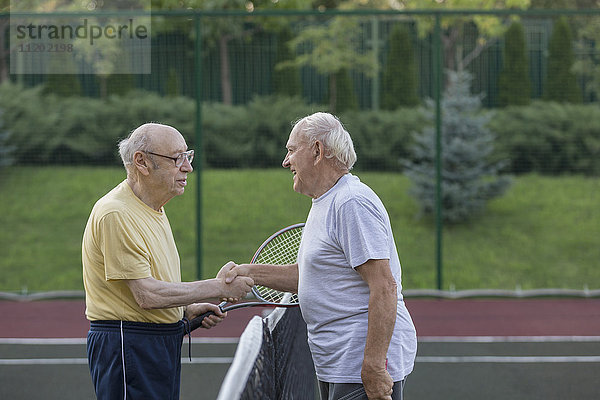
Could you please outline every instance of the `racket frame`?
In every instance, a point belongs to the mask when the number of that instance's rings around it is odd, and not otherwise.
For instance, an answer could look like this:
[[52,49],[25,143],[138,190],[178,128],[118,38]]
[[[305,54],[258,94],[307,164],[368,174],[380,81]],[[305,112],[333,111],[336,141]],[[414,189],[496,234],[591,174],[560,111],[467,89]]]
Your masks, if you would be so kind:
[[[261,294],[256,284],[251,289],[253,296],[260,301],[252,301],[232,304],[227,306],[228,302],[226,301],[221,302],[218,306],[222,312],[248,307],[295,307],[299,305],[297,301],[284,303],[268,301]],[[274,239],[284,233],[295,229],[304,227],[305,223],[297,223],[283,228],[269,236],[259,247],[251,259],[250,264],[255,264],[261,253],[269,244]],[[190,331],[202,326],[203,319],[210,315],[214,315],[214,312],[210,311],[195,318],[190,321]]]

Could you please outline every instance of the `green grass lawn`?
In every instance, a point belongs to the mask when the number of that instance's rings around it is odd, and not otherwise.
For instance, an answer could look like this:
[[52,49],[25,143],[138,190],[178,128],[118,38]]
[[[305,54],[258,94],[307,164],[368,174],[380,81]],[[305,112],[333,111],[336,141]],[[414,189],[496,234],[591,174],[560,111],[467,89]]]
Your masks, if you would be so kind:
[[[523,176],[518,178],[505,196],[491,202],[485,213],[467,223],[443,228],[444,288],[468,289],[477,288],[513,289],[518,286],[524,288],[600,288],[600,178]],[[80,253],[81,237],[90,210],[96,200],[125,178],[122,168],[58,167],[14,167],[3,169],[0,175],[0,224],[0,291],[82,290]],[[203,255],[204,277],[212,277],[225,261],[247,262],[263,239],[280,227],[305,220],[311,203],[309,198],[293,192],[291,174],[283,169],[266,170],[207,170],[202,175],[202,199]],[[390,214],[403,267],[403,285],[409,289],[436,288],[435,244],[435,226],[430,219],[417,217],[417,203],[407,193],[410,183],[403,175],[391,173],[356,173],[380,195]],[[182,260],[183,278],[190,281],[196,277],[196,176],[192,175],[184,195],[174,199],[166,206]]]

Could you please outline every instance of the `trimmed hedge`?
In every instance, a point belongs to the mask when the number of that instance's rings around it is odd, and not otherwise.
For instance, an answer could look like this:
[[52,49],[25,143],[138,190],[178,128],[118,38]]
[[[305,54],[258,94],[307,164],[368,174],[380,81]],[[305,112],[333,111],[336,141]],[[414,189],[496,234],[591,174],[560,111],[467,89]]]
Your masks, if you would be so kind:
[[12,133],[10,142],[18,147],[15,156],[19,164],[107,164],[120,163],[117,152],[117,143],[140,124],[140,122],[159,121],[176,126],[188,139],[193,133],[195,108],[193,102],[185,98],[173,98],[165,99],[153,94],[137,91],[121,97],[111,96],[106,101],[85,97],[61,97],[50,94],[44,95],[42,86],[24,89],[17,85],[3,84],[0,87],[0,108],[5,111],[2,116],[5,128]]
[[[123,96],[112,96],[105,100],[83,97],[61,97],[43,93],[43,87],[25,88],[12,84],[1,84],[0,89],[0,106],[4,129],[11,133],[8,145],[17,146],[14,154],[17,164],[89,164],[118,165],[117,142],[140,124],[146,122],[159,122],[173,125],[182,132],[191,148],[195,148],[195,101],[185,97],[162,97],[154,93],[135,91]],[[600,109],[595,104],[587,105],[562,104],[538,101],[530,105],[497,110],[489,125],[496,137],[497,157],[509,160],[510,172],[519,174],[533,172],[544,174],[574,173],[600,176]],[[282,161],[289,132],[294,121],[313,112],[327,109],[322,106],[305,104],[299,97],[264,96],[255,98],[245,106],[227,106],[220,103],[205,103],[202,111],[204,162],[209,167],[276,167]],[[391,111],[353,111],[340,114],[340,118],[352,136],[358,153],[357,169],[401,171],[400,159],[409,159],[414,134],[430,124],[421,108],[408,108]]]
[[503,158],[509,159],[511,173],[518,174],[534,172],[546,175],[571,174],[600,175],[600,109],[596,104],[585,105],[563,104],[552,102],[537,101],[526,107],[520,106],[509,107],[496,113],[490,123],[490,129],[496,133],[497,147]]

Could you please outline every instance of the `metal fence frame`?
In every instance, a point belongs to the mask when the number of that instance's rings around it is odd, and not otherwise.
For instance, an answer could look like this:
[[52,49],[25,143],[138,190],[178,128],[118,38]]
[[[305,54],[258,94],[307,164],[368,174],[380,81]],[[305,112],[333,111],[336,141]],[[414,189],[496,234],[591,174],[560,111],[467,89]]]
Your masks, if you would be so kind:
[[[435,214],[436,236],[436,251],[437,288],[439,294],[443,286],[442,229],[442,216],[441,156],[442,152],[441,131],[442,122],[441,105],[443,80],[442,27],[441,20],[446,17],[471,15],[484,16],[554,17],[561,16],[600,16],[600,9],[580,10],[472,10],[465,9],[457,10],[442,9],[437,10],[359,10],[328,10],[323,12],[315,10],[270,10],[249,12],[245,11],[217,11],[189,10],[159,11],[143,13],[133,11],[133,15],[185,17],[194,20],[195,44],[195,55],[196,71],[194,76],[196,97],[195,138],[199,151],[203,151],[201,126],[202,122],[201,104],[203,100],[202,73],[202,24],[203,20],[218,17],[282,17],[305,16],[360,16],[364,17],[391,16],[428,16],[434,18],[433,45],[432,53],[433,67],[433,97],[435,104],[436,158],[436,210]],[[202,183],[202,170],[199,166],[196,176],[198,188],[196,205],[197,221],[196,231],[197,237],[197,277],[202,280],[202,222],[200,217],[202,209],[200,190]],[[19,13],[10,14],[17,16],[80,16],[89,14],[70,12],[36,13]],[[116,15],[123,16],[123,12],[94,12],[88,16],[107,16]],[[442,292],[442,297],[455,297],[451,294],[445,296]],[[0,14],[1,18],[9,14]]]

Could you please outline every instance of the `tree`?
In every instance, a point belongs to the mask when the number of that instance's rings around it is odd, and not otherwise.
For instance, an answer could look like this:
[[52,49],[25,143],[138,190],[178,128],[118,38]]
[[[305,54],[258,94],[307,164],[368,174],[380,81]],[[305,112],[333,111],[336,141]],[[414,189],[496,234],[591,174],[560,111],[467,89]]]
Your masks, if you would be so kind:
[[3,112],[4,111],[0,110],[0,168],[2,167],[9,166],[13,164],[15,160],[13,154],[17,147],[9,144],[9,139],[12,134],[8,131],[4,130],[4,123],[2,117]]
[[594,101],[600,100],[600,63],[597,62],[597,52],[596,48],[600,42],[600,16],[581,17],[581,26],[579,30],[580,40],[576,42],[577,52],[580,56],[575,61],[571,70],[584,80],[584,93],[587,99]]
[[[273,74],[273,85],[275,93],[279,95],[296,96],[302,94],[302,88],[299,71],[295,66],[288,66],[290,67],[276,69]],[[284,63],[294,58],[294,56],[290,50],[287,42],[292,39],[292,33],[289,27],[281,30],[277,35],[277,43],[276,64]]]
[[[203,20],[203,37],[206,47],[218,47],[220,66],[220,74],[222,98],[223,104],[233,105],[233,94],[231,72],[231,66],[229,50],[229,44],[234,40],[245,40],[258,30],[278,31],[287,27],[287,21],[276,18],[255,18],[252,24],[246,24],[243,17],[224,16],[217,18],[208,18]],[[306,0],[290,0],[285,2],[266,0],[249,1],[245,0],[155,0],[155,1],[173,8],[183,9],[188,8],[211,11],[220,10],[228,11],[233,10],[242,10],[249,11],[275,9],[302,9],[310,7],[310,2]]]
[[[492,161],[491,157],[494,147],[494,135],[486,126],[492,113],[482,114],[481,109],[481,95],[470,94],[471,77],[469,73],[448,71],[448,84],[442,103],[442,204],[444,221],[457,223],[467,219],[483,209],[487,201],[503,194],[510,184],[510,177],[498,175],[504,163]],[[415,135],[415,143],[412,147],[413,156],[412,161],[405,162],[406,172],[413,184],[411,194],[419,200],[422,214],[429,215],[435,213],[436,207],[436,136],[434,127],[430,127]],[[428,116],[433,122],[434,116],[434,103],[428,100]]]
[[306,66],[315,68],[317,72],[329,78],[328,90],[329,96],[329,111],[335,113],[337,109],[338,74],[344,70],[364,73],[370,77],[376,76],[378,68],[371,51],[360,52],[359,45],[362,32],[359,19],[354,17],[335,17],[324,23],[307,27],[289,42],[291,49],[297,52],[296,59],[278,64],[275,68],[283,68],[291,66],[302,67]]
[[529,73],[529,62],[526,51],[525,36],[523,27],[520,22],[514,21],[505,34],[503,67],[499,75],[499,97],[500,105],[504,106],[511,105],[525,105],[530,103],[531,91],[531,83]]
[[[345,68],[330,76],[330,79],[335,79],[336,84],[335,85],[336,93],[334,94],[335,98],[335,113],[341,113],[345,111],[358,110],[359,107],[355,89],[350,72]],[[332,94],[327,93],[328,97],[330,98]],[[333,86],[329,85],[327,86],[331,88]]]
[[414,51],[409,30],[405,25],[396,25],[391,33],[389,40],[389,50],[383,73],[383,77],[382,106],[383,109],[393,110],[403,106],[410,107],[418,105],[420,101],[417,92],[418,84],[417,75],[417,68]]
[[[496,16],[458,14],[453,16],[444,17],[441,21],[444,65],[446,69],[457,71],[463,70],[485,50],[497,41],[503,34],[507,27],[506,21]],[[530,0],[446,0],[442,1],[420,0],[397,0],[402,8],[418,10],[455,9],[461,10],[470,9],[476,10],[519,9],[529,8]],[[433,30],[433,19],[429,16],[418,18],[418,26],[420,34],[424,36]],[[475,24],[478,35],[468,48],[462,45],[465,29],[471,24]]]
[[580,87],[579,89],[575,75],[571,70],[574,63],[574,55],[572,47],[572,33],[566,18],[560,17],[555,23],[549,42],[548,69],[544,94],[544,99],[552,101],[578,103],[582,100]]

